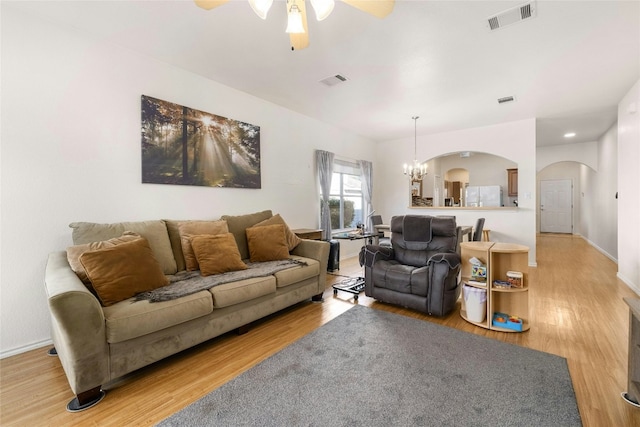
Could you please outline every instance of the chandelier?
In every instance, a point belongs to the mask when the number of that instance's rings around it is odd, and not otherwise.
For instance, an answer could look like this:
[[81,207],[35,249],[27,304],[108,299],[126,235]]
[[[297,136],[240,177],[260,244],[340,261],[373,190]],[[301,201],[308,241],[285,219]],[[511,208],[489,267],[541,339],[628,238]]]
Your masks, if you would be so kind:
[[[305,0],[286,0],[287,20],[287,26],[285,32],[289,34],[290,40],[291,50],[298,50],[306,48],[309,44]],[[389,14],[393,9],[395,0],[377,0],[373,1],[353,0],[341,0],[345,3],[362,11],[370,14],[379,18],[383,18]],[[322,21],[330,15],[335,5],[335,0],[310,0],[313,9],[318,21]],[[254,12],[262,19],[266,19],[267,14],[273,3],[273,0],[247,0]],[[207,10],[215,8],[228,2],[230,0],[195,0],[196,5]]]
[[414,157],[413,164],[411,165],[404,164],[403,167],[404,174],[410,176],[411,181],[420,181],[427,173],[427,167],[426,163],[419,163],[417,160],[417,120],[420,116],[413,116],[412,118],[414,121]]

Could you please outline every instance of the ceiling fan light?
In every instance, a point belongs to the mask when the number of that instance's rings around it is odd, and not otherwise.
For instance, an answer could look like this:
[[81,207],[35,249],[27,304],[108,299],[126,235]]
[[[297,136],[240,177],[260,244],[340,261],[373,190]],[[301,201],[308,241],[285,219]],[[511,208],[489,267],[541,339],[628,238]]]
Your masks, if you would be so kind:
[[311,0],[311,4],[315,12],[318,21],[322,21],[330,15],[334,8],[335,4],[335,0]]
[[288,12],[288,24],[286,29],[286,33],[305,33],[302,20],[302,15],[297,5],[293,4]]
[[273,0],[249,0],[250,5],[253,10],[260,18],[265,19],[270,8],[272,6]]

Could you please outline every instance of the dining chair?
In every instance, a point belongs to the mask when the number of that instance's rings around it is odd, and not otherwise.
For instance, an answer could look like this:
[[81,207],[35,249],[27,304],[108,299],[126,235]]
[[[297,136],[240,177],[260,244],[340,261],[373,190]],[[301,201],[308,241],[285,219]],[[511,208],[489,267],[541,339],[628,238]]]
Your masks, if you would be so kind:
[[[390,238],[386,237],[384,231],[378,231],[378,241],[380,246],[386,246],[390,247],[391,245]],[[374,229],[374,231],[376,230],[375,226],[378,225],[382,225],[383,223],[381,216],[382,215],[375,215],[371,216],[372,225]]]
[[482,234],[485,221],[485,218],[478,218],[478,219],[476,223],[473,235],[473,241],[481,241],[482,239]]

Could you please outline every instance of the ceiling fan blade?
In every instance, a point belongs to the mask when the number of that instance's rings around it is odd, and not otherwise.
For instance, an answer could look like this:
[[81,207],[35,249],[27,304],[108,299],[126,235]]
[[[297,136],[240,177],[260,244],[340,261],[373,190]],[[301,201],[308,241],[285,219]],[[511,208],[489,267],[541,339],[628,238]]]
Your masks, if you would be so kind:
[[[297,0],[296,3],[299,9],[302,16],[302,22],[305,33],[289,33],[290,38],[291,50],[300,50],[305,48],[309,46],[309,41],[307,21],[306,6],[304,0]],[[288,2],[287,3],[287,7],[289,7]]]
[[379,18],[384,18],[392,12],[394,5],[394,0],[341,0],[345,3],[362,11],[370,14]]
[[209,10],[215,8],[224,4],[228,2],[230,0],[194,0],[197,6],[206,10]]

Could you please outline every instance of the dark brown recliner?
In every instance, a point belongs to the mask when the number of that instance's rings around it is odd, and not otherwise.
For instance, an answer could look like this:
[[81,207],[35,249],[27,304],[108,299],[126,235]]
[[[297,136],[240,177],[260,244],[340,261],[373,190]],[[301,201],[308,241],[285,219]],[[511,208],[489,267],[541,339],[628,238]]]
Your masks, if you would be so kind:
[[455,217],[441,217],[406,215],[393,217],[390,224],[392,248],[370,245],[363,247],[360,254],[360,263],[365,266],[365,294],[380,301],[403,306],[432,315],[444,316],[453,310],[460,293],[461,286],[458,281],[461,260],[458,249],[460,229],[456,224]]

